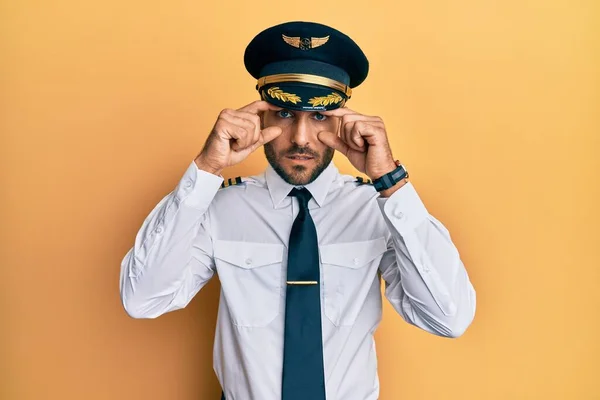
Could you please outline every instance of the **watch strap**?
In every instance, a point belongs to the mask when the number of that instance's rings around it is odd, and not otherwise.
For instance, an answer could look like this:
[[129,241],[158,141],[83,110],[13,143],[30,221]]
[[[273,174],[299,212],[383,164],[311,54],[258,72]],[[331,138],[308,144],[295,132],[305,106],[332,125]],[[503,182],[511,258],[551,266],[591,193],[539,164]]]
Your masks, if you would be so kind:
[[392,187],[397,183],[404,179],[408,178],[408,172],[404,166],[397,161],[396,160],[397,168],[390,172],[372,181],[375,189],[378,192],[388,189]]

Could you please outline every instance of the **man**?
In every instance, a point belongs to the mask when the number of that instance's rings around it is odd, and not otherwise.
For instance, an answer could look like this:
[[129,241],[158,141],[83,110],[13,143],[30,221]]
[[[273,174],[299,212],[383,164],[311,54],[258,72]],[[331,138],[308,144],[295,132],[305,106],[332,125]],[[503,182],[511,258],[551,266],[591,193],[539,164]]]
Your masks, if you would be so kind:
[[[153,318],[185,306],[216,272],[220,279],[221,291],[214,347],[214,368],[227,400],[378,400],[379,388],[373,335],[380,321],[382,306],[380,278],[385,281],[385,296],[404,320],[430,333],[448,337],[459,337],[471,323],[475,312],[475,292],[447,229],[429,213],[409,181],[405,167],[393,157],[382,119],[364,115],[344,107],[352,92],[368,75],[368,60],[351,38],[332,28],[315,23],[291,22],[268,28],[253,39],[245,51],[245,66],[255,79],[262,99],[237,110],[222,110],[201,152],[190,165],[177,187],[160,202],[144,222],[121,267],[121,297],[127,313],[135,318]],[[220,173],[226,168],[240,162],[262,145],[269,164],[264,174],[225,183]],[[373,183],[340,174],[331,161],[336,149],[346,156],[355,167],[370,178]]]

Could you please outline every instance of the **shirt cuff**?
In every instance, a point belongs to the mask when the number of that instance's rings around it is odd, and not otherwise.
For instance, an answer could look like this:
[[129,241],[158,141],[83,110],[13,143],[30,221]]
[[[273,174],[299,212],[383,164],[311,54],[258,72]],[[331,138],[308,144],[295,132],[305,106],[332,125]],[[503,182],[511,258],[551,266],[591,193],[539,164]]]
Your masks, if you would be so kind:
[[383,213],[401,235],[412,232],[424,221],[428,219],[429,214],[424,204],[421,200],[419,196],[411,182],[408,182],[389,197],[377,199],[380,208]]
[[190,207],[202,210],[206,210],[215,196],[224,180],[222,176],[218,176],[205,171],[198,168],[195,162],[192,161],[180,181],[175,191],[176,198],[183,204]]

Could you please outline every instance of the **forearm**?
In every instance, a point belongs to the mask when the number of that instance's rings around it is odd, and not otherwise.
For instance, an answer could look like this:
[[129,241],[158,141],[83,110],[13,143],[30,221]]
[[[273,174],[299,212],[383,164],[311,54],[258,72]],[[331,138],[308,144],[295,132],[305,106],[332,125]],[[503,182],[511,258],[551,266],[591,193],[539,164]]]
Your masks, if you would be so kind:
[[390,231],[395,255],[392,267],[386,271],[388,286],[385,294],[398,311],[410,322],[433,333],[453,337],[460,336],[473,320],[475,309],[475,292],[458,252],[446,228],[439,221],[429,214],[411,185],[387,200],[379,200],[383,214]]
[[128,314],[136,318],[152,318],[172,310],[184,307],[205,282],[209,280],[213,273],[210,256],[210,241],[206,234],[207,210],[223,179],[198,171],[192,164],[175,190],[161,200],[144,221],[136,236],[134,244],[121,262],[120,287],[121,299]]

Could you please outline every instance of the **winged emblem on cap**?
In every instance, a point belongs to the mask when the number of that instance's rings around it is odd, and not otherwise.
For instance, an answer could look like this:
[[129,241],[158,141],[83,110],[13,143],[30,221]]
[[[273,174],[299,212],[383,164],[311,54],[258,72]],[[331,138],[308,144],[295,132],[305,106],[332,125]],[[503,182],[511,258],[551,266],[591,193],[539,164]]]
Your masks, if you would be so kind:
[[317,48],[328,42],[330,36],[322,37],[300,38],[302,37],[292,37],[282,34],[282,37],[285,42],[291,46],[298,48],[302,50],[307,50]]

